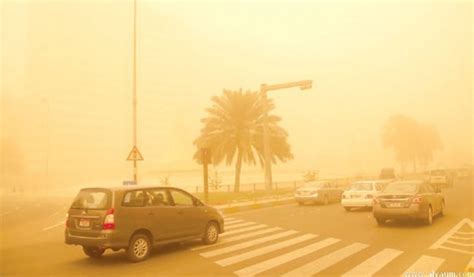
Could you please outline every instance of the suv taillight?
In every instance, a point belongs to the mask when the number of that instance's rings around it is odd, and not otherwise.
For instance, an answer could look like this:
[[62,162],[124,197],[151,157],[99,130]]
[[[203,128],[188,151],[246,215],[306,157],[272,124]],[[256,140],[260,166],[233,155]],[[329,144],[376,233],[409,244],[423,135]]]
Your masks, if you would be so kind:
[[421,197],[414,197],[412,200],[412,204],[417,204],[421,203]]
[[67,212],[66,215],[65,226],[66,228],[70,226],[68,226],[69,219],[69,215]]
[[374,198],[373,201],[374,204],[380,204],[380,200],[378,198]]
[[112,209],[107,210],[104,220],[103,225],[103,230],[110,230],[115,229],[114,211],[114,208],[110,208]]

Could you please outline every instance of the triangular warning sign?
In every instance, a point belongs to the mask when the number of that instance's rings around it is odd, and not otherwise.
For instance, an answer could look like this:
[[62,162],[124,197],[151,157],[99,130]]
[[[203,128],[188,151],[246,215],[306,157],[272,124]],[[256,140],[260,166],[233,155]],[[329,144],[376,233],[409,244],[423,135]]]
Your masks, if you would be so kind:
[[129,155],[128,156],[127,160],[130,161],[144,160],[143,157],[136,146],[133,146],[133,147]]

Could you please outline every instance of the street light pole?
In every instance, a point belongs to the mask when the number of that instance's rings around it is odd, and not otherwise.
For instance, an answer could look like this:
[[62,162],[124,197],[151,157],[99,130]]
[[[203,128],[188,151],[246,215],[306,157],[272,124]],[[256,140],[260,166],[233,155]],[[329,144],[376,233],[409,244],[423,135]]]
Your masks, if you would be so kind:
[[[136,83],[136,18],[137,2],[138,1],[134,0],[134,12],[133,35],[133,144],[136,149],[137,143],[137,106]],[[137,184],[137,161],[135,158],[133,161],[133,168],[134,166],[133,174],[133,178],[135,183]]]
[[312,80],[305,80],[303,81],[293,82],[271,85],[261,84],[260,91],[261,97],[265,104],[265,109],[263,125],[263,130],[264,150],[265,182],[265,187],[267,192],[271,192],[273,188],[272,181],[272,155],[270,137],[270,133],[268,123],[268,103],[267,92],[269,91],[283,89],[287,88],[298,87],[302,90],[310,89],[312,86]]

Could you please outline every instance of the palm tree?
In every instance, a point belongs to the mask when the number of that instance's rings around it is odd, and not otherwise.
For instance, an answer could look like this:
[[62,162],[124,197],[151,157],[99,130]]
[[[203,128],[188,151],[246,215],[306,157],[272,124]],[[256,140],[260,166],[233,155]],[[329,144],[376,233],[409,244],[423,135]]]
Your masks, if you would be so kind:
[[[234,192],[239,192],[240,188],[240,178],[242,162],[249,164],[256,165],[258,159],[261,166],[264,166],[263,137],[263,126],[265,111],[271,112],[275,106],[271,100],[263,100],[257,92],[248,91],[244,93],[242,90],[236,91],[224,90],[223,95],[212,97],[212,106],[206,109],[208,116],[200,121],[205,125],[201,130],[201,134],[194,142],[197,148],[194,158],[200,161],[199,148],[209,148],[211,152],[212,161],[214,165],[218,165],[225,160],[227,166],[231,166],[236,156],[235,169],[235,179]],[[275,163],[279,160],[285,162],[293,158],[290,146],[287,141],[288,133],[278,125],[280,118],[274,115],[268,115],[268,121],[270,140],[270,147],[272,150],[272,162]]]

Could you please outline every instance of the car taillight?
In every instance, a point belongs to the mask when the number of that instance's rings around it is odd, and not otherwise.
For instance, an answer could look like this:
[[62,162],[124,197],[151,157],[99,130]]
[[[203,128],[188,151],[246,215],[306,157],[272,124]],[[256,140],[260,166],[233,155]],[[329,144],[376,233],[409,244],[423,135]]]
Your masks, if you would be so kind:
[[106,213],[103,224],[103,230],[108,230],[115,229],[114,211],[114,208],[110,208]]
[[421,203],[421,197],[415,197],[412,199],[412,203],[417,204]]

